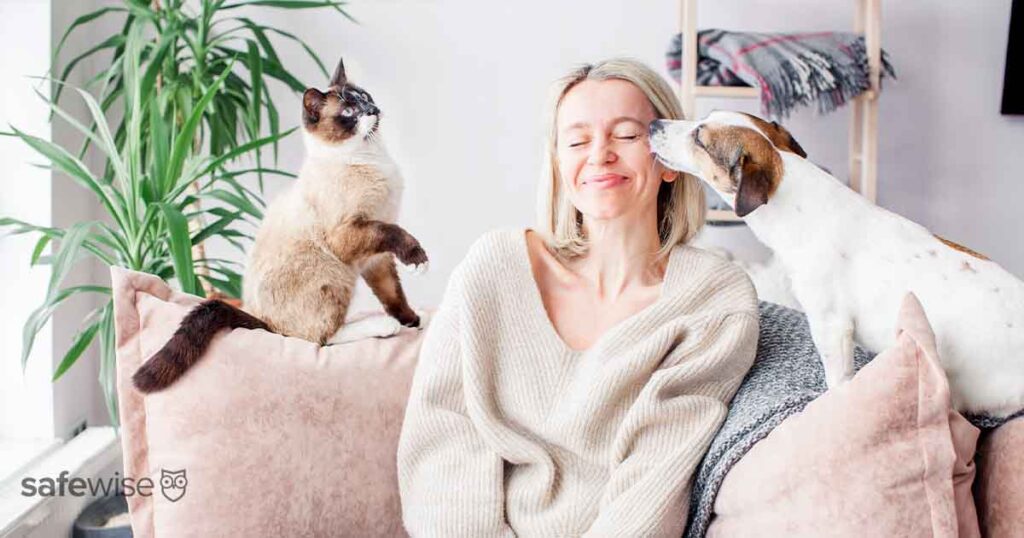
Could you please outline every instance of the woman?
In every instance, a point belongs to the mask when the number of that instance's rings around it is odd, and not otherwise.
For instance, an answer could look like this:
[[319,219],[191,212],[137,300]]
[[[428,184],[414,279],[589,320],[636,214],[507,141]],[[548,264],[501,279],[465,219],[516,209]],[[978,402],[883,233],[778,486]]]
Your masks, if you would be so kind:
[[408,404],[397,458],[405,526],[413,537],[565,536],[637,537],[680,536],[685,525],[691,476],[726,414],[727,405],[754,359],[758,330],[757,298],[751,282],[737,266],[686,244],[702,226],[704,196],[698,180],[664,169],[649,153],[647,125],[656,118],[682,118],[671,90],[655,72],[637,61],[617,59],[579,68],[557,83],[550,107],[550,129],[539,230],[495,231],[479,239],[451,276],[447,291],[425,337]]

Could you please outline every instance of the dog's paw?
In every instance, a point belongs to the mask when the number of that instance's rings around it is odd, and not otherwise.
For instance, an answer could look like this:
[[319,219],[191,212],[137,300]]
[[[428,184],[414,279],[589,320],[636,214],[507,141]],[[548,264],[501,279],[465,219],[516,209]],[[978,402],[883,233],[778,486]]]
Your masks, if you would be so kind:
[[844,373],[832,374],[826,372],[825,378],[827,389],[830,390],[837,388],[847,383],[852,379],[853,375]]

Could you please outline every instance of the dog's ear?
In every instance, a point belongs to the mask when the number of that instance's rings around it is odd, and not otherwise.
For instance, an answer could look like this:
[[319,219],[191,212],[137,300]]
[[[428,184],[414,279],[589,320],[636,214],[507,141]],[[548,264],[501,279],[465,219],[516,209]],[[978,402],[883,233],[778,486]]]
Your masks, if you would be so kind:
[[318,123],[320,118],[320,114],[326,100],[325,94],[314,88],[308,88],[303,95],[303,118],[304,124],[309,125]]
[[335,71],[329,82],[330,86],[344,87],[347,81],[347,78],[343,62],[343,59],[340,58]]
[[751,114],[741,113],[749,118],[754,125],[768,138],[777,149],[796,154],[803,158],[808,157],[805,151],[788,130],[781,125],[776,121],[769,122]]
[[736,158],[730,170],[730,174],[737,187],[734,203],[734,208],[737,215],[743,217],[766,203],[774,192],[778,183],[781,179],[781,163],[776,152],[765,148],[740,148],[739,154]]
[[737,215],[743,217],[767,202],[772,189],[772,182],[769,171],[763,167],[752,164],[747,164],[743,166],[735,199],[734,208]]
[[803,158],[808,157],[805,151],[788,130],[775,121],[771,121],[771,125],[772,129],[770,130],[769,137],[774,145],[778,148],[798,155]]

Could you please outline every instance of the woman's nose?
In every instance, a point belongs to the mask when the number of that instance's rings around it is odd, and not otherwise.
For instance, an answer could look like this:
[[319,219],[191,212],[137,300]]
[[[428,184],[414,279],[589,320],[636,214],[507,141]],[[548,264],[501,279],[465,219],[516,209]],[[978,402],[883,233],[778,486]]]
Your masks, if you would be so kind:
[[618,158],[608,143],[602,140],[596,140],[591,146],[591,150],[588,156],[588,164],[593,165],[600,165],[613,162]]

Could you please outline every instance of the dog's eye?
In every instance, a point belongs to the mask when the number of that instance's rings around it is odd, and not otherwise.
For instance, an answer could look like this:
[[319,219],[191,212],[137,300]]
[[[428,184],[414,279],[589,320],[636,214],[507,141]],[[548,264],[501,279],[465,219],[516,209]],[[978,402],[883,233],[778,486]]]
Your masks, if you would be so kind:
[[699,125],[694,129],[693,134],[694,143],[697,147],[702,149],[706,149],[706,147],[702,140],[700,136],[703,129],[703,125]]
[[351,117],[355,112],[355,108],[351,106],[347,106],[341,110],[341,115],[344,117]]

